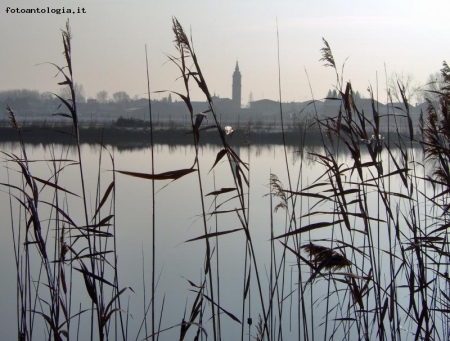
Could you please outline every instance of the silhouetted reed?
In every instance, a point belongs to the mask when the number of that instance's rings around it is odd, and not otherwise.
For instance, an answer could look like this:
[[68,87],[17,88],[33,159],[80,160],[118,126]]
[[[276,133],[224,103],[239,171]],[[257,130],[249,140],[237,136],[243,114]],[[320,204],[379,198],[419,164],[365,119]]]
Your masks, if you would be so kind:
[[[170,329],[179,329],[179,339],[223,339],[229,335],[223,326],[226,318],[240,333],[241,341],[247,336],[259,340],[303,339],[386,340],[409,339],[440,340],[449,338],[448,258],[450,254],[447,231],[450,226],[450,69],[445,62],[442,69],[444,85],[432,94],[438,97],[437,105],[430,101],[418,127],[414,127],[404,86],[398,82],[399,94],[403,100],[401,112],[407,123],[406,132],[395,125],[386,137],[379,127],[384,121],[395,122],[396,113],[380,113],[370,87],[371,113],[357,107],[351,83],[343,83],[344,66],[340,72],[329,43],[324,39],[321,61],[335,72],[338,108],[334,116],[308,118],[297,132],[301,158],[299,167],[289,165],[286,150],[287,142],[281,105],[282,134],[278,135],[284,147],[285,174],[267,174],[271,216],[266,225],[257,228],[270,230],[269,248],[270,264],[262,264],[263,256],[256,252],[251,230],[250,189],[250,155],[245,162],[229,141],[235,127],[222,126],[192,44],[177,19],[173,18],[174,42],[178,55],[167,57],[179,70],[185,93],[171,92],[184,102],[190,114],[190,131],[172,131],[192,141],[193,153],[191,162],[183,168],[156,173],[152,154],[152,170],[146,173],[116,168],[113,154],[101,143],[96,184],[87,184],[81,148],[83,134],[78,120],[72,63],[71,36],[69,23],[62,32],[64,68],[54,64],[62,81],[58,84],[70,88],[70,99],[55,95],[61,102],[60,116],[71,121],[71,131],[63,134],[67,141],[58,156],[50,146],[51,158],[45,161],[29,159],[21,127],[11,107],[7,106],[10,122],[20,142],[20,156],[3,150],[8,178],[13,170],[20,174],[20,180],[1,184],[8,190],[17,285],[17,331],[19,340],[41,339],[36,330],[42,330],[47,340],[79,339],[79,327],[88,325],[90,340],[129,339],[128,311],[120,299],[128,287],[120,287],[115,223],[116,207],[116,178],[118,174],[152,181],[152,266],[151,303],[144,296],[143,339],[157,339]],[[197,174],[198,201],[202,233],[186,241],[204,252],[201,279],[187,279],[193,299],[189,307],[179,311],[179,323],[161,329],[165,294],[158,323],[154,301],[158,295],[155,274],[156,261],[155,181],[175,180]],[[240,278],[243,291],[232,295],[241,304],[240,316],[226,308],[221,281],[222,237],[230,234],[241,235],[245,243],[242,252],[243,272]],[[220,149],[206,174],[201,172],[202,154],[198,151],[208,140],[213,133]],[[200,89],[208,104],[208,111],[194,113],[191,97],[193,85]],[[312,158],[323,170],[315,179],[304,178],[303,163]],[[75,168],[80,182],[73,188],[64,187],[65,170]],[[220,163],[225,163],[232,185],[223,185],[214,172]],[[305,142],[312,120],[316,128],[314,138],[323,148],[308,149]],[[32,164],[46,162],[50,173],[42,175],[36,172]],[[412,145],[419,143],[423,146],[424,160],[416,160]],[[245,131],[245,144],[250,148],[253,135],[249,125]],[[283,214],[285,226],[275,226],[274,214]],[[70,142],[76,147],[76,159],[67,158]],[[105,151],[109,157],[109,173],[102,172]],[[74,283],[81,283],[85,302],[75,302],[80,287]],[[204,183],[214,180],[214,191],[204,193]],[[149,100],[151,145],[154,146],[151,104]],[[87,188],[95,189],[94,204],[88,200]],[[237,222],[238,228],[221,229],[231,221]],[[250,301],[252,290],[257,290],[257,301]],[[215,218],[214,227],[209,226],[211,216]],[[254,326],[251,311],[258,318]],[[264,266],[267,280],[260,275]],[[146,320],[150,310],[150,329]],[[281,181],[287,177],[287,188]],[[195,200],[190,192],[188,200]]]

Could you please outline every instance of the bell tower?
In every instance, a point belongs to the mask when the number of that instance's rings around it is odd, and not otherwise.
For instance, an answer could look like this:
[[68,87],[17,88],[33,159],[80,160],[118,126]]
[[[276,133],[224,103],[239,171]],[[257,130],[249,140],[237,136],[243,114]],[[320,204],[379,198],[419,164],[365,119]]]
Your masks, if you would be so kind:
[[241,74],[239,70],[238,62],[236,62],[236,65],[235,70],[232,77],[233,80],[232,85],[232,102],[234,107],[238,109],[242,108],[241,107],[241,78],[242,78]]

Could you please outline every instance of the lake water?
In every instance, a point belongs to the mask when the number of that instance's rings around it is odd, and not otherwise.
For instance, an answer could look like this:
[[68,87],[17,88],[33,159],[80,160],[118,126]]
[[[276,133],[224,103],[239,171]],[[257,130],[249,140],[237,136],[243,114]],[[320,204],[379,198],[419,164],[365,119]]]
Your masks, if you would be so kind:
[[[156,306],[158,322],[163,302],[161,330],[181,323],[185,313],[187,320],[196,295],[188,280],[200,286],[204,278],[205,240],[185,242],[204,234],[197,174],[191,173],[173,182],[156,181],[156,273],[158,277]],[[122,307],[128,307],[129,339],[145,339],[144,328],[139,332],[146,307],[149,303],[151,282],[152,208],[151,181],[116,173],[116,203],[115,220],[118,258],[119,287],[132,287],[134,292],[128,291],[122,295]],[[283,147],[279,145],[257,145],[249,147],[234,147],[242,160],[250,164],[249,224],[264,295],[267,296],[270,279],[271,212],[268,183],[271,173],[276,174],[287,189],[288,183]],[[250,334],[256,335],[255,325],[261,310],[254,272],[251,281],[250,300],[242,317],[242,306],[245,275],[246,244],[243,231],[221,236],[218,245],[211,239],[214,250],[214,276],[219,268],[220,280],[220,305],[246,324],[248,316],[253,318]],[[16,275],[10,217],[8,188],[4,187],[0,197],[3,221],[0,249],[2,282],[0,293],[2,339],[16,339]],[[100,172],[100,192],[104,193],[112,179],[112,165],[106,152],[102,150],[102,162],[99,167],[99,156],[102,149],[98,146],[82,144],[82,152],[89,210],[92,216],[96,206],[96,191]],[[204,195],[220,188],[235,187],[228,163],[222,161],[208,174],[221,148],[207,144],[199,150]],[[314,156],[304,153],[302,158],[297,147],[287,147],[287,156],[293,188],[306,188],[324,174],[325,168]],[[49,179],[52,166],[50,158],[77,160],[76,149],[60,145],[26,145],[29,160],[48,160],[29,164],[32,174],[43,179]],[[190,145],[171,146],[162,144],[155,147],[155,174],[190,167],[194,164],[195,148]],[[151,173],[151,149],[128,149],[106,146],[114,158],[116,170]],[[298,293],[295,293],[286,300],[283,316],[283,340],[299,340]],[[240,228],[240,222],[235,212],[207,217],[207,227],[212,231],[225,231]],[[289,252],[285,267],[280,276],[285,276],[284,293],[277,292],[278,301],[297,286],[298,276],[293,255]],[[72,314],[78,313],[80,301],[83,309],[91,308],[81,275],[75,272],[73,283],[74,288]],[[78,166],[70,166],[60,173],[59,186],[81,195]],[[241,339],[241,326],[222,313],[221,328],[224,341]],[[84,225],[84,213],[81,199],[68,195],[64,207],[79,226]],[[296,208],[296,217],[314,211],[329,211],[333,208],[325,205],[314,207],[317,200],[299,197]],[[312,315],[316,338],[322,337],[324,305],[314,302]],[[18,167],[6,162],[0,176],[3,183],[21,184],[20,175],[15,171]],[[286,211],[280,210],[273,214],[273,228],[275,237],[286,232]],[[332,238],[327,230],[319,229],[310,233],[304,241]],[[80,339],[87,339],[90,331],[84,327],[90,324],[89,314],[85,313],[81,319]],[[179,336],[179,327],[161,333],[160,340],[176,340]],[[16,143],[3,143],[0,150],[20,155],[20,146]],[[325,280],[314,287],[314,301],[323,298],[323,291],[328,287]],[[35,337],[45,334],[43,318],[37,316],[35,320]],[[212,324],[209,319],[210,307],[206,304],[205,320],[203,324],[211,340]],[[323,215],[315,215],[302,219],[302,226],[324,220]],[[214,212],[214,196],[206,196],[205,211]],[[344,153],[337,158],[340,164],[352,165],[350,156]],[[41,193],[41,200],[52,200],[53,190],[46,188]],[[235,200],[224,204],[220,209],[231,210],[237,207]],[[419,149],[410,151],[418,161],[423,160]],[[306,147],[306,151],[322,154],[323,149]],[[277,260],[281,259],[282,249],[277,241]],[[233,196],[225,194],[219,197],[218,204]],[[383,156],[386,173],[388,156],[385,151]],[[50,209],[41,204],[43,217]],[[55,234],[51,227],[48,232],[49,241]],[[72,324],[72,338],[76,336],[77,328]],[[244,339],[249,338],[249,329],[245,326]],[[105,205],[102,215],[106,217],[110,213]],[[187,339],[193,339],[194,325]],[[364,154],[361,159],[369,161],[369,154]],[[304,267],[304,277],[311,273]],[[17,205],[15,201],[13,214],[17,213]],[[280,202],[278,198],[274,198],[274,206]],[[15,216],[15,225],[22,218]],[[30,264],[37,266],[36,257]],[[33,270],[33,276],[38,276],[38,270]],[[218,251],[219,257],[217,264],[215,256]],[[312,290],[307,289],[306,294],[310,295]],[[417,172],[427,172],[417,168]]]

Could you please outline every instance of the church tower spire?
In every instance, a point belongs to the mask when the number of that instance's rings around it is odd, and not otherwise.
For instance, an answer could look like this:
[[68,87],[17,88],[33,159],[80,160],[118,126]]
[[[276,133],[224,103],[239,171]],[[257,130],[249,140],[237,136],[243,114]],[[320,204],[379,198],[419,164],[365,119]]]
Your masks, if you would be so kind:
[[232,98],[233,106],[238,109],[242,108],[241,107],[241,79],[242,77],[240,72],[239,69],[238,61],[236,61],[236,65],[235,70],[232,77],[233,82],[232,83]]

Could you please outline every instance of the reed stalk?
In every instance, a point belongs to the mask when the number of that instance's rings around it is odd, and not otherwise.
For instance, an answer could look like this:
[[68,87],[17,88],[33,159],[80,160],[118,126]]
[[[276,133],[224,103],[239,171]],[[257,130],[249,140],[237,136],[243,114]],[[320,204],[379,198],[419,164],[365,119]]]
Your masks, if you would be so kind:
[[[8,182],[2,184],[9,196],[9,211],[16,275],[16,312],[18,340],[46,339],[50,340],[81,339],[81,329],[89,329],[90,340],[130,339],[129,313],[124,320],[121,297],[128,288],[119,289],[118,253],[116,235],[116,173],[152,181],[152,248],[151,301],[148,307],[143,269],[145,339],[158,340],[163,331],[179,328],[179,340],[191,338],[220,340],[226,338],[228,318],[240,326],[240,338],[244,341],[247,322],[249,341],[253,335],[256,340],[313,339],[374,340],[414,339],[441,340],[448,338],[450,300],[448,258],[450,254],[447,231],[450,225],[450,70],[445,62],[441,70],[444,83],[439,91],[432,92],[439,102],[430,102],[417,128],[413,126],[412,112],[401,83],[397,84],[402,101],[401,108],[395,108],[389,92],[387,114],[381,114],[377,95],[369,88],[370,111],[365,113],[358,105],[350,82],[345,83],[329,44],[323,39],[322,60],[335,72],[337,97],[325,99],[337,102],[335,115],[320,118],[316,108],[313,126],[305,123],[299,135],[301,158],[297,168],[289,165],[281,91],[280,43],[277,27],[278,79],[282,138],[287,188],[274,173],[269,178],[270,219],[267,223],[269,260],[266,283],[260,276],[261,256],[256,253],[250,223],[250,146],[247,163],[233,149],[216,109],[193,47],[177,18],[172,21],[178,56],[167,56],[180,71],[185,93],[174,93],[182,99],[188,109],[195,153],[188,168],[155,173],[154,134],[147,48],[146,62],[151,152],[151,173],[139,173],[116,169],[114,156],[101,141],[97,164],[95,185],[90,185],[85,171],[72,61],[72,37],[68,21],[62,33],[65,67],[54,65],[63,79],[59,84],[70,88],[69,99],[56,95],[63,109],[55,115],[70,119],[76,153],[76,160],[69,160],[69,148],[49,146],[48,175],[41,176],[33,165],[44,162],[30,158],[22,129],[12,108],[7,106],[10,122],[19,139],[19,154],[4,152]],[[202,234],[185,242],[204,242],[204,261],[198,283],[188,280],[195,298],[179,324],[163,328],[164,294],[158,322],[156,318],[157,285],[156,270],[157,245],[156,228],[155,181],[175,180],[196,172]],[[224,308],[223,294],[222,235],[239,232],[244,239],[242,284],[241,320]],[[222,143],[211,170],[225,159],[234,188],[223,188],[213,171],[214,192],[205,193],[207,176],[200,166],[203,162],[200,150],[206,129],[213,129]],[[208,104],[208,110],[195,115],[191,98],[192,83],[201,90]],[[307,129],[318,129],[322,148],[304,153]],[[313,160],[323,172],[304,184],[305,162]],[[79,185],[64,187],[65,169],[76,168]],[[238,222],[240,228],[223,231],[219,213]],[[103,173],[105,152],[109,154],[112,170],[111,180]],[[284,213],[284,230],[275,223],[277,209]],[[87,300],[79,304],[74,300],[80,286]],[[419,143],[423,149],[424,160],[416,160],[415,148]],[[147,325],[147,315],[151,307],[151,332]],[[209,227],[207,218],[214,214],[214,227]],[[223,204],[234,206],[228,211],[220,211]],[[213,125],[205,126],[207,116],[212,117]],[[74,205],[79,205],[82,212],[78,218]],[[256,309],[259,313],[258,320],[251,319]],[[207,205],[210,195],[212,200],[209,213]],[[311,106],[316,105],[308,75],[313,100]],[[90,187],[95,195],[90,201]],[[297,298],[295,312],[294,294]]]

